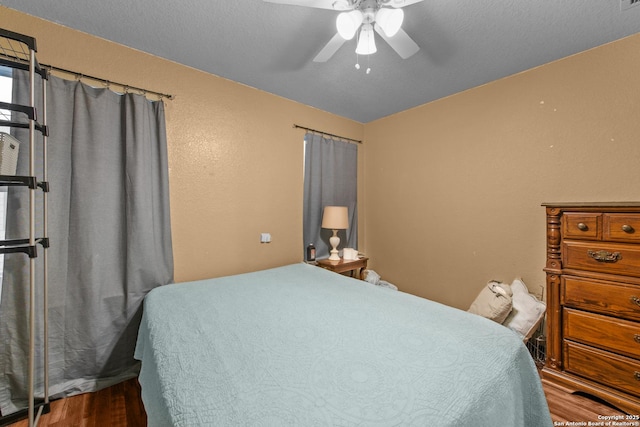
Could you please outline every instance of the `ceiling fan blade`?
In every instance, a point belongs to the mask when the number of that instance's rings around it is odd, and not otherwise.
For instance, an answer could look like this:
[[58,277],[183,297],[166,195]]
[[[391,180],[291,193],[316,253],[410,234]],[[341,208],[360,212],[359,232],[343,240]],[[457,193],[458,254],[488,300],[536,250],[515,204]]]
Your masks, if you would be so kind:
[[308,7],[324,9],[335,10],[342,10],[334,7],[334,3],[340,4],[340,2],[336,2],[336,0],[262,0],[269,3],[301,6]]
[[374,28],[379,35],[395,50],[402,59],[406,59],[418,52],[420,48],[410,36],[402,29],[399,30],[397,34],[392,37],[387,37],[377,23]]
[[395,8],[400,8],[404,7],[420,2],[424,1],[422,0],[390,0],[390,5]]
[[344,44],[346,40],[341,37],[339,33],[336,33],[333,37],[323,48],[316,56],[313,60],[315,62],[325,62],[333,56],[340,47]]

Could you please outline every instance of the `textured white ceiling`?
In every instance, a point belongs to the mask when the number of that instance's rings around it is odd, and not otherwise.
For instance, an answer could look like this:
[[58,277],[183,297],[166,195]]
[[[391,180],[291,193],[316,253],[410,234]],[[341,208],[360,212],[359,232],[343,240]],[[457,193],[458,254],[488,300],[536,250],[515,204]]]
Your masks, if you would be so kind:
[[[378,36],[376,55],[360,57],[361,69],[356,71],[355,40],[348,42],[326,63],[313,63],[312,59],[335,33],[335,11],[266,3],[261,0],[183,0],[178,2],[154,0],[0,0],[3,5],[134,48],[364,123],[640,32],[640,5],[622,11],[621,0],[476,0],[470,1],[428,0],[406,7],[404,28],[422,49],[413,57],[403,60]],[[368,65],[372,70],[369,75],[364,72]]]

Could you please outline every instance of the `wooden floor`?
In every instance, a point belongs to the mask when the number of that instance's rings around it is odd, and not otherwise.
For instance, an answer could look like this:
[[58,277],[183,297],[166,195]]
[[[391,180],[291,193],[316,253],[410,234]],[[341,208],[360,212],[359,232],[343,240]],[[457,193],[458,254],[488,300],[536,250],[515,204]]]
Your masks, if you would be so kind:
[[[146,426],[146,414],[140,396],[140,387],[136,378],[124,382],[93,393],[88,393],[54,401],[50,405],[51,411],[47,414],[42,415],[37,426],[66,427],[117,427],[124,426],[141,427]],[[12,427],[28,427],[28,421],[24,420],[10,425]]]
[[558,425],[572,425],[567,422],[572,422],[576,423],[583,422],[587,424],[589,421],[594,422],[603,422],[597,417],[600,415],[624,415],[625,413],[598,399],[588,397],[584,395],[576,394],[570,394],[557,387],[547,384],[543,384],[544,391],[546,396],[553,422],[558,422]]
[[[106,426],[112,427],[146,426],[146,415],[140,397],[140,388],[136,379],[133,379],[95,393],[89,393],[55,401],[51,403],[51,412],[42,416],[37,426],[65,427]],[[602,403],[583,396],[569,394],[558,388],[544,384],[544,388],[553,421],[558,422],[579,422],[598,421],[598,415],[614,415],[623,413]],[[10,425],[14,427],[25,427],[29,425],[26,420]]]

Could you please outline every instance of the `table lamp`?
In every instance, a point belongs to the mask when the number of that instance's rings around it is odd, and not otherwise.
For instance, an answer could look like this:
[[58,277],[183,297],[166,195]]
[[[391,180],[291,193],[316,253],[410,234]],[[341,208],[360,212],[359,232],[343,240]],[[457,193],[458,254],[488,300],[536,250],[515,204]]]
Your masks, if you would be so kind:
[[329,260],[340,260],[337,248],[340,242],[340,239],[337,235],[338,230],[348,228],[348,208],[341,206],[324,206],[323,217],[321,227],[332,230],[333,234],[329,241],[332,247],[330,254]]

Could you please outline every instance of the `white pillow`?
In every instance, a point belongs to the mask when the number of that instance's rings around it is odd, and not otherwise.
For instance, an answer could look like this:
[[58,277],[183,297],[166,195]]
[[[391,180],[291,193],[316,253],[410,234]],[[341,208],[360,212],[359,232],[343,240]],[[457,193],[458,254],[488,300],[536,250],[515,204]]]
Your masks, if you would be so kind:
[[511,311],[512,307],[512,293],[508,284],[503,284],[496,281],[489,281],[485,287],[481,291],[469,308],[468,312],[482,316],[498,323],[502,323]]
[[542,319],[546,310],[546,305],[534,296],[530,294],[526,285],[520,278],[516,278],[511,285],[511,289],[513,293],[512,301],[513,305],[512,310],[503,323],[503,325],[515,331],[521,335],[526,342],[529,339]]

